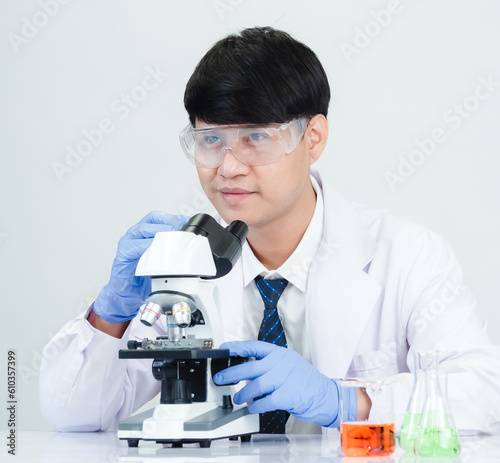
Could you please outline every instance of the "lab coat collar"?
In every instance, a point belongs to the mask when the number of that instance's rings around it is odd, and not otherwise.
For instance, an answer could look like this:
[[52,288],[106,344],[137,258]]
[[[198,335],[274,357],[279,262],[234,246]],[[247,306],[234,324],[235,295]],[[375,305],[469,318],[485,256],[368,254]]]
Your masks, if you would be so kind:
[[338,193],[331,185],[324,181],[319,172],[313,170],[311,173],[316,180],[323,191],[324,205],[324,214],[323,247],[336,250],[337,258],[342,260],[346,265],[361,269],[365,268],[372,259],[377,249],[377,243],[370,234],[368,230],[368,223],[363,223],[360,214],[351,202],[349,202]]

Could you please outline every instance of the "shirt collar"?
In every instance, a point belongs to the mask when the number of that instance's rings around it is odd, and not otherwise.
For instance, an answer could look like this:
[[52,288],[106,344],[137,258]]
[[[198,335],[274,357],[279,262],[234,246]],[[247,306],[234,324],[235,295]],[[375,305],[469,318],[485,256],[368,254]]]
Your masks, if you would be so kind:
[[305,293],[307,288],[307,279],[312,258],[321,242],[323,226],[323,215],[324,207],[322,191],[315,178],[311,175],[311,182],[316,194],[316,204],[313,216],[299,244],[290,257],[276,270],[268,270],[264,266],[255,256],[247,241],[242,248],[242,261],[244,284],[247,287],[259,274],[265,278],[284,278],[301,291]]

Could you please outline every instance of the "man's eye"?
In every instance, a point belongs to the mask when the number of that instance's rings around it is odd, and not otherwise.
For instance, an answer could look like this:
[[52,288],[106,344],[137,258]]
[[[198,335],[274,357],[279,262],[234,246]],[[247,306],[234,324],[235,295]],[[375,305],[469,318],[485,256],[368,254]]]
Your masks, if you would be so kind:
[[221,141],[219,137],[215,136],[206,136],[204,140],[204,143],[208,145],[211,145],[219,143]]
[[272,138],[271,134],[270,134],[266,132],[253,132],[248,135],[248,139],[253,142],[260,141],[264,141],[269,140]]

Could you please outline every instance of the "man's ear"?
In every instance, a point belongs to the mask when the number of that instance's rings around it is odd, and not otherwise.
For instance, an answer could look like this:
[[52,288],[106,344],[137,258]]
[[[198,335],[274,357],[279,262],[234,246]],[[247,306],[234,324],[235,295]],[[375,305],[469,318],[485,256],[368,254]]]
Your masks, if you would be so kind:
[[324,115],[318,113],[309,120],[304,136],[309,156],[310,164],[311,165],[319,159],[326,145],[328,137],[328,123]]

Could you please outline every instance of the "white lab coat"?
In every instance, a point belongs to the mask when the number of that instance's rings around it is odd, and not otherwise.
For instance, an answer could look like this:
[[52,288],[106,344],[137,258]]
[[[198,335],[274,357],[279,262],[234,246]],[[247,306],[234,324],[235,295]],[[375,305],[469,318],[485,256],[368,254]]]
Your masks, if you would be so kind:
[[[353,204],[345,200],[314,173],[324,194],[324,225],[323,240],[309,267],[305,326],[311,345],[312,364],[330,378],[361,377],[369,379],[395,377],[398,381],[395,387],[395,408],[400,425],[414,378],[411,373],[413,351],[439,349],[441,353],[441,369],[449,373],[449,396],[454,417],[460,429],[481,429],[500,419],[500,348],[491,345],[483,322],[474,313],[475,299],[463,283],[462,272],[448,243],[423,227],[381,211]],[[128,416],[159,392],[159,383],[151,377],[151,360],[117,360],[117,349],[125,347],[128,339],[140,339],[165,333],[164,321],[150,329],[133,320],[121,341],[91,328],[83,315],[65,326],[45,349],[40,373],[40,392],[42,412],[55,428],[61,430],[92,430],[113,428],[119,420]],[[221,302],[221,308],[226,340],[244,340],[253,338],[250,326],[244,325],[242,265],[238,262],[231,273],[217,281]]]

